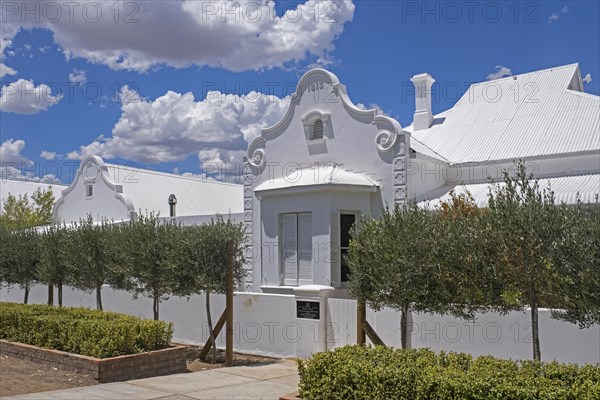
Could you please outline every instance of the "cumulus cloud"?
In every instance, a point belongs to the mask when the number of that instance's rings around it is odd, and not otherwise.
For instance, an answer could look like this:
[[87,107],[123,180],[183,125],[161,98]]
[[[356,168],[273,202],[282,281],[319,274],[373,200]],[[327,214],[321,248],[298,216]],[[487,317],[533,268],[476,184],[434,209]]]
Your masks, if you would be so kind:
[[11,40],[0,37],[0,78],[9,75],[16,75],[17,71],[3,63],[5,56],[5,50],[11,46],[12,42]]
[[[25,3],[15,3],[17,10],[5,14],[8,28],[3,30],[3,38],[10,40],[19,28],[43,27],[52,31],[55,41],[62,49],[67,58],[81,57],[93,63],[104,64],[114,69],[145,71],[157,65],[167,65],[176,67],[197,66],[223,67],[232,71],[257,70],[284,66],[304,60],[326,63],[334,46],[333,42],[344,31],[344,24],[352,20],[355,8],[352,0],[307,0],[303,3],[289,3],[285,11],[275,12],[275,2],[267,0],[241,0],[201,1],[196,0],[152,1],[131,0],[119,2],[102,2],[85,0],[77,2],[52,2],[52,8],[59,7],[62,17],[54,20],[55,12],[38,22],[23,17],[19,9]],[[27,2],[27,8],[49,9],[48,1]]]
[[52,184],[60,184],[62,183],[56,175],[52,174],[46,174],[40,177],[29,171],[24,171],[11,165],[0,165],[0,179],[6,179],[38,182]]
[[75,68],[70,74],[69,72],[69,81],[74,84],[77,85],[81,85],[86,83],[87,81],[87,76],[86,71]]
[[7,75],[14,75],[18,72],[17,71],[0,62],[0,78],[1,78]]
[[0,111],[31,115],[44,111],[56,104],[62,99],[62,95],[53,95],[50,87],[44,84],[36,86],[32,80],[19,79],[19,80],[3,87],[0,94]]
[[120,94],[122,115],[114,126],[110,137],[101,136],[91,143],[67,154],[68,159],[80,159],[89,154],[97,154],[105,158],[125,158],[142,163],[155,163],[179,161],[197,154],[201,162],[219,162],[232,164],[235,157],[241,159],[241,155],[246,148],[248,143],[260,134],[261,129],[276,124],[284,114],[289,104],[289,98],[280,98],[276,96],[253,92],[241,96],[214,91],[208,92],[206,99],[196,101],[192,93],[182,94],[170,91],[154,100],[144,99],[135,91],[125,85]]
[[0,162],[3,164],[23,164],[30,165],[33,163],[21,154],[26,145],[25,141],[21,140],[8,139],[0,144]]
[[513,75],[512,70],[509,68],[501,65],[497,65],[494,72],[490,73],[486,78],[488,80],[493,80],[511,76]]
[[[20,140],[8,139],[0,144],[0,179],[22,180],[56,184],[61,183],[60,179],[54,174],[50,173],[46,170],[41,171],[34,168],[38,172],[37,174],[32,171],[26,171],[31,168],[35,164],[21,153],[26,145],[26,141]],[[42,172],[44,176],[40,176]]]
[[55,160],[57,155],[57,153],[44,150],[44,151],[41,152],[40,157],[47,160]]

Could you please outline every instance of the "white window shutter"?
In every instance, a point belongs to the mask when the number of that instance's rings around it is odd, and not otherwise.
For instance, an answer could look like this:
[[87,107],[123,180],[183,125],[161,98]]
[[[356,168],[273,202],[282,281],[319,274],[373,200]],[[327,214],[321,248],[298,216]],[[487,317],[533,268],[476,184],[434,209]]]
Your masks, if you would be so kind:
[[297,285],[297,214],[287,214],[282,216],[282,251],[281,249],[283,263],[284,285]]
[[298,285],[313,284],[313,255],[312,232],[312,221],[311,214],[298,214],[298,279]]
[[330,256],[331,286],[337,287],[341,287],[341,274],[340,267],[341,269],[340,258],[340,213],[331,213],[331,219]]

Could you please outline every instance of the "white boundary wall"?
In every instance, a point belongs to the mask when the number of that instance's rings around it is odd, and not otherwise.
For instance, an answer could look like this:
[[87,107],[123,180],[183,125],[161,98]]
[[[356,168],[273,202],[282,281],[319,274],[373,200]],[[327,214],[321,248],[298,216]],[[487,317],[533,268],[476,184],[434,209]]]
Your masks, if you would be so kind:
[[[234,319],[235,323],[234,346],[236,351],[279,357],[294,357],[301,352],[298,348],[309,339],[315,342],[325,341],[327,349],[356,343],[356,301],[348,299],[330,298],[326,300],[324,320],[327,329],[326,333],[318,328],[318,322],[296,319],[295,296],[262,294],[236,293],[234,301]],[[530,319],[529,313],[512,312],[504,316],[493,313],[478,315],[474,321],[466,321],[454,318],[419,314],[412,314],[411,346],[416,348],[429,347],[436,351],[440,350],[466,352],[475,355],[491,355],[503,358],[530,359],[532,354]],[[600,363],[600,325],[587,329],[580,329],[575,325],[551,319],[548,311],[542,308],[539,313],[542,360],[581,363]],[[160,316],[162,320],[175,323],[174,339],[178,342],[192,344],[203,344],[208,338],[205,310],[205,295],[185,299],[173,297],[160,304]],[[103,291],[104,310],[120,312],[152,319],[152,300],[146,298],[132,299],[130,294],[105,287]],[[400,312],[386,308],[376,313],[369,309],[367,313],[368,321],[386,344],[396,347],[400,347]],[[63,300],[64,306],[81,306],[95,308],[95,294],[64,288]],[[211,295],[211,305],[213,324],[217,321],[224,308],[226,298],[221,295]],[[0,301],[22,302],[24,292],[16,287],[8,291],[4,289],[0,290]],[[45,303],[47,294],[46,286],[35,286],[30,293],[30,303]],[[224,335],[220,335],[217,342],[220,348],[224,346]]]
[[[413,313],[409,321],[412,332],[410,343],[411,347],[416,348],[428,347],[436,351],[440,350],[470,353],[475,356],[488,355],[509,359],[532,359],[532,353],[530,313],[526,312],[511,312],[504,316],[496,313],[477,314],[474,320],[462,320],[454,317]],[[600,363],[600,326],[596,325],[587,329],[579,329],[577,325],[553,319],[548,309],[539,309],[540,346],[543,361],[555,360],[572,363]],[[356,343],[356,301],[345,299],[329,299],[329,329],[328,334],[329,348]],[[367,320],[387,346],[400,347],[400,312],[387,308],[377,313],[367,309]]]

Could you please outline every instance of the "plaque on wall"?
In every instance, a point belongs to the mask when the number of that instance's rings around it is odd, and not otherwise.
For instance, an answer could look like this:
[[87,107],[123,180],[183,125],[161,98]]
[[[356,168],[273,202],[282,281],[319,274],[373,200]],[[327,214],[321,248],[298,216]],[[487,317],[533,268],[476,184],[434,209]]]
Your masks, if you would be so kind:
[[309,319],[320,320],[320,303],[317,301],[305,301],[297,300],[296,304],[297,312],[297,318],[304,319]]

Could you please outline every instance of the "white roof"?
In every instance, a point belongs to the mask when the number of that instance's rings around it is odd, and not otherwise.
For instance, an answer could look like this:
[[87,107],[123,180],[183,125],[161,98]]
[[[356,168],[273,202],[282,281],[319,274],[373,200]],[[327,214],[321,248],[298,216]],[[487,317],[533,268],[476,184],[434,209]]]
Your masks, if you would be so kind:
[[[549,188],[554,192],[556,204],[564,203],[570,205],[576,204],[578,196],[583,203],[596,203],[596,196],[600,196],[600,174],[595,174],[591,175],[570,176],[542,179],[538,179],[540,190]],[[478,207],[486,207],[488,200],[488,194],[490,190],[494,190],[496,185],[491,183],[484,183],[482,184],[472,184],[446,187],[438,191],[431,192],[426,198],[427,200],[419,202],[419,206],[434,209],[442,202],[451,200],[449,192],[453,190],[456,195],[470,193]],[[500,186],[504,186],[504,183],[499,183]]]
[[343,170],[336,165],[319,165],[315,167],[295,170],[288,175],[281,178],[271,179],[260,184],[255,188],[255,192],[261,192],[291,188],[323,188],[327,187],[334,188],[358,188],[362,187],[374,191],[379,186],[377,182],[364,175]]
[[43,190],[51,189],[56,199],[60,198],[62,190],[66,188],[66,185],[56,184],[52,184],[29,181],[24,180],[0,179],[0,213],[2,213],[5,200],[8,198],[10,193],[18,199],[21,196],[25,196],[30,197],[39,187]]
[[[473,84],[452,108],[435,116],[432,127],[413,132],[413,125],[405,129],[412,133],[411,137],[452,163],[464,163],[514,159],[567,153],[600,151],[600,97],[583,93],[578,63],[564,66]],[[411,143],[411,147],[418,151],[414,146],[419,144]]]
[[117,184],[122,186],[122,193],[128,196],[132,201],[136,212],[139,210],[153,212],[159,212],[161,216],[169,216],[169,210],[168,199],[171,193],[177,197],[176,216],[227,214],[237,214],[243,212],[243,186],[238,184],[225,183],[193,177],[172,174],[111,164],[106,164],[110,178]]

